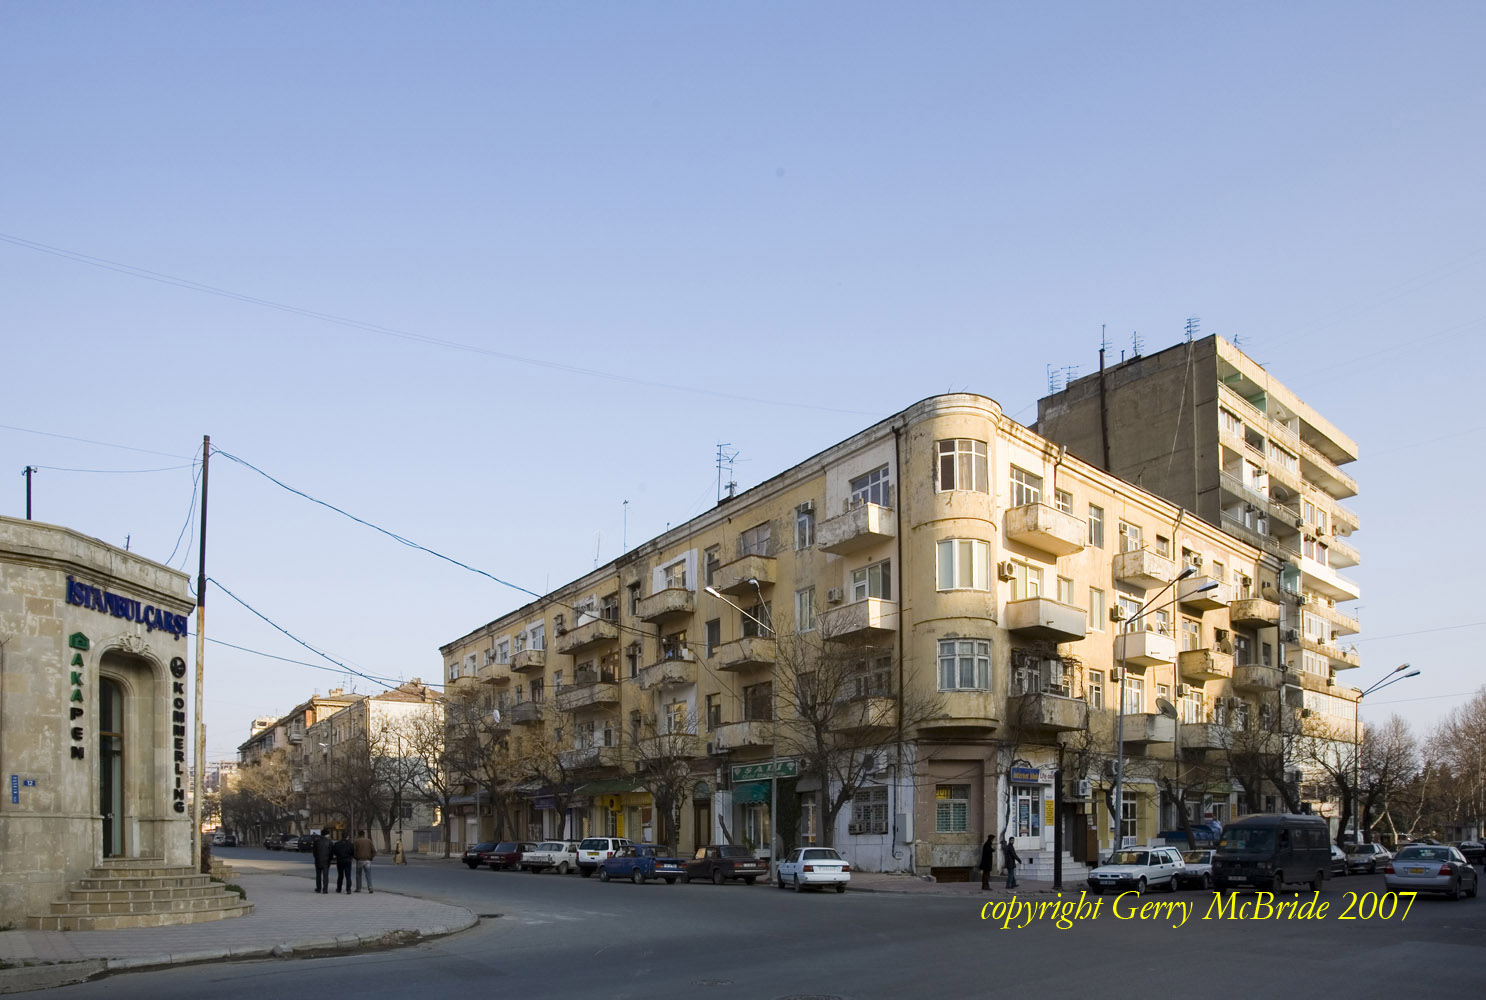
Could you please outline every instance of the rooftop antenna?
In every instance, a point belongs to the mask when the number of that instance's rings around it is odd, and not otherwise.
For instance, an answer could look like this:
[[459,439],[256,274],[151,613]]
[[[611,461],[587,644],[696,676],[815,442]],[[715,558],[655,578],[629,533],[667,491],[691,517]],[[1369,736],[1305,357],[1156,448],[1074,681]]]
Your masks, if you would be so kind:
[[1100,352],[1102,354],[1108,350],[1110,346],[1107,339],[1106,328],[1106,324],[1101,323],[1101,335]]
[[1200,329],[1200,317],[1194,315],[1186,318],[1185,325],[1186,342],[1190,343],[1198,334]]
[[716,466],[718,475],[717,492],[717,502],[723,502],[723,470],[725,465],[728,473],[727,490],[727,499],[733,498],[737,483],[733,477],[733,465],[739,453],[735,451],[729,452],[724,450],[731,447],[730,443],[718,443]]
[[594,567],[597,568],[599,564],[601,545],[601,531],[595,531],[595,550]]
[[1232,339],[1232,343],[1234,347],[1241,350],[1241,335],[1235,335]]
[[627,521],[628,507],[630,502],[627,499],[622,502],[623,512],[622,547],[622,552],[627,551]]
[[1132,331],[1132,357],[1137,357],[1141,356],[1143,349],[1143,345],[1142,340],[1138,331]]
[[1056,369],[1050,365],[1045,365],[1048,382],[1048,392],[1050,396],[1061,391],[1062,387],[1060,380],[1062,369]]

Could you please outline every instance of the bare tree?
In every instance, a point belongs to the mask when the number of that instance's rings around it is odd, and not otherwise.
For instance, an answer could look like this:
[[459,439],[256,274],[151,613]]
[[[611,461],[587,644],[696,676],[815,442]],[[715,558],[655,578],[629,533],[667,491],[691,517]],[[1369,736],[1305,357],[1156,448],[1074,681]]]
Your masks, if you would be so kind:
[[491,804],[495,840],[504,840],[515,787],[520,777],[512,750],[510,722],[498,708],[494,698],[486,691],[462,689],[445,696],[445,757],[453,781],[480,790],[483,798]]
[[1451,711],[1435,728],[1428,739],[1428,757],[1437,763],[1449,777],[1442,782],[1441,822],[1473,827],[1479,833],[1486,828],[1486,687],[1482,687],[1470,700]]
[[222,794],[222,809],[224,820],[252,835],[257,839],[278,828],[295,812],[299,794],[294,789],[294,779],[287,750],[278,749],[270,752],[252,764],[238,769],[231,784]]
[[565,821],[570,803],[575,796],[577,788],[586,782],[581,758],[575,755],[558,727],[539,723],[534,726],[526,727],[515,742],[513,750],[515,772],[525,780],[540,784],[553,801],[553,808]]
[[666,719],[661,727],[651,725],[643,728],[631,748],[631,769],[637,782],[650,793],[657,813],[663,821],[655,839],[676,849],[680,849],[681,816],[693,781],[692,762],[697,756],[697,718],[693,712],[683,720]]
[[443,829],[444,858],[450,857],[452,836],[452,799],[461,789],[461,782],[451,765],[445,742],[444,710],[442,705],[433,703],[430,710],[407,714],[397,724],[402,746],[411,767],[415,768],[418,779],[429,800],[438,803]]

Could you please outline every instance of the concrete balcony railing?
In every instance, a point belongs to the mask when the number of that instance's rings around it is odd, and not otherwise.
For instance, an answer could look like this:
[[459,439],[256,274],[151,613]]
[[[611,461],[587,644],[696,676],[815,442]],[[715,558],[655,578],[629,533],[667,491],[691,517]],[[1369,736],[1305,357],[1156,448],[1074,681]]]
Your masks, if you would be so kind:
[[546,649],[524,649],[513,654],[511,661],[511,670],[518,672],[541,672],[545,670],[546,664]]
[[1037,503],[1009,509],[1004,516],[1004,534],[1007,539],[1055,556],[1072,555],[1085,547],[1088,529],[1085,521],[1052,506]]
[[1057,643],[1073,642],[1084,639],[1087,633],[1087,611],[1043,597],[1034,597],[1008,602],[1005,607],[1004,626],[1008,631],[1027,637],[1042,639]]
[[1178,728],[1181,749],[1204,750],[1225,750],[1230,747],[1232,735],[1228,727],[1214,723],[1199,723],[1195,724],[1183,724]]
[[1346,601],[1359,599],[1361,595],[1360,589],[1356,583],[1338,574],[1333,568],[1302,555],[1300,562],[1303,589],[1320,594],[1335,601]]
[[823,637],[836,641],[859,641],[883,638],[896,632],[899,626],[899,610],[896,602],[877,598],[869,598],[824,611],[817,616]]
[[524,701],[511,706],[508,716],[512,725],[524,725],[541,723],[543,717],[543,711],[545,706],[541,703],[529,701]]
[[1175,720],[1159,713],[1145,713],[1124,715],[1123,726],[1123,739],[1125,743],[1143,745],[1175,742]]
[[1302,649],[1325,656],[1332,667],[1339,669],[1346,669],[1360,667],[1360,656],[1355,649],[1343,649],[1333,644],[1318,641],[1307,636],[1301,636],[1300,643]]
[[1232,685],[1237,691],[1268,692],[1277,690],[1282,682],[1282,673],[1278,668],[1256,664],[1235,664]]
[[1200,684],[1210,680],[1231,679],[1233,672],[1233,657],[1230,653],[1213,648],[1205,648],[1183,651],[1178,654],[1178,668],[1181,679],[1186,682]]
[[571,628],[556,637],[556,647],[558,652],[565,655],[573,655],[610,642],[617,642],[619,635],[619,628],[617,622],[599,618]]
[[509,684],[512,678],[508,664],[492,664],[481,671],[478,675],[479,682],[496,687],[501,687]]
[[559,757],[564,768],[570,770],[585,770],[620,766],[620,752],[618,747],[594,746],[559,751]]
[[1357,494],[1357,484],[1355,479],[1340,469],[1332,460],[1308,443],[1301,441],[1299,446],[1302,473],[1307,480],[1323,488],[1326,492],[1334,497],[1349,497]]
[[564,687],[556,696],[556,707],[559,712],[570,712],[594,706],[619,704],[620,698],[620,685],[615,682],[596,682]]
[[1053,731],[1072,731],[1086,729],[1088,724],[1088,705],[1084,700],[1046,692],[1012,695],[1008,700],[1007,711],[1008,719],[1011,724],[1036,730]]
[[1331,565],[1339,567],[1348,567],[1360,564],[1360,554],[1357,549],[1337,535],[1328,535],[1320,539],[1327,547],[1329,551],[1329,561]]
[[897,726],[897,700],[889,697],[865,697],[850,700],[840,704],[832,719],[831,729],[840,732],[861,732],[891,730]]
[[778,562],[773,556],[747,555],[717,568],[714,587],[722,593],[750,597],[756,596],[755,581],[759,588],[774,585]]
[[[1227,606],[1233,601],[1233,589],[1231,585],[1207,576],[1195,575],[1177,583],[1177,599],[1182,606],[1190,611],[1202,612],[1219,609]],[[1212,589],[1203,590],[1206,586]]]
[[728,671],[737,671],[775,665],[777,657],[775,640],[771,637],[756,636],[743,638],[722,644],[714,651],[713,658],[718,669]]
[[637,682],[640,689],[645,690],[671,686],[683,686],[695,684],[698,672],[697,663],[688,650],[682,650],[686,655],[665,659],[642,668],[638,671]]
[[1157,632],[1143,629],[1120,634],[1115,640],[1114,656],[1116,662],[1123,661],[1129,665],[1144,666],[1175,663],[1177,653],[1177,646],[1174,637]]
[[817,530],[816,547],[825,552],[838,555],[851,554],[893,539],[896,534],[896,515],[894,509],[870,503],[861,503],[842,514],[825,520]]
[[695,733],[674,732],[663,733],[641,738],[636,749],[637,763],[658,762],[680,758],[694,758],[704,755],[704,746],[700,737]]
[[1233,625],[1254,628],[1278,626],[1282,611],[1278,603],[1259,598],[1247,598],[1233,601],[1230,606],[1229,613],[1230,621]]
[[1318,600],[1307,603],[1305,610],[1323,619],[1332,626],[1333,634],[1355,634],[1360,632],[1360,623],[1359,619],[1340,610],[1333,605],[1323,601]]
[[1150,589],[1162,587],[1174,580],[1177,574],[1175,563],[1171,558],[1159,555],[1150,549],[1143,548],[1138,550],[1123,552],[1115,556],[1113,563],[1113,574],[1116,579],[1143,589]]
[[648,623],[655,623],[671,618],[688,616],[694,613],[696,604],[696,596],[693,591],[683,588],[667,588],[640,600],[636,609],[637,617]]
[[745,747],[768,747],[773,745],[774,723],[769,721],[751,720],[720,725],[714,731],[714,742],[717,749],[733,749]]

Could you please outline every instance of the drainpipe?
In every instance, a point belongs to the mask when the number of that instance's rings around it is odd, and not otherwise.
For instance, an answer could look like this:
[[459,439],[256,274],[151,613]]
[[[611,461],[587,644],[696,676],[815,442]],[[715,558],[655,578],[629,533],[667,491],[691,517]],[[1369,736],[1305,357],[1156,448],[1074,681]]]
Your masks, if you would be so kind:
[[899,856],[897,840],[899,836],[898,821],[901,792],[903,756],[903,709],[905,702],[904,631],[904,588],[905,568],[903,562],[902,519],[904,481],[902,460],[901,427],[894,424],[894,459],[900,494],[895,505],[895,517],[897,522],[895,534],[895,558],[899,566],[899,625],[897,630],[898,688],[898,705],[896,729],[896,756],[895,779],[892,785],[891,806],[893,811],[891,856],[896,860]]

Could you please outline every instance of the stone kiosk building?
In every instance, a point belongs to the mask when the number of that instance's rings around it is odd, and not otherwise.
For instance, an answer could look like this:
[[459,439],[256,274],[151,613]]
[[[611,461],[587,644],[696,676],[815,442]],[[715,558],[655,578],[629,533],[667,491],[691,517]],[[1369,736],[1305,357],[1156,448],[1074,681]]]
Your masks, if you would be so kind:
[[0,923],[57,929],[85,929],[166,924],[241,915],[252,908],[195,873],[189,808],[188,616],[194,606],[185,574],[63,527],[0,516],[0,758],[7,787],[0,808]]

